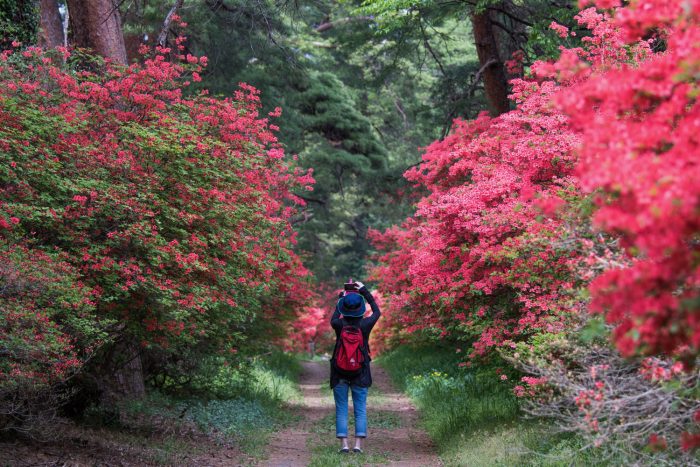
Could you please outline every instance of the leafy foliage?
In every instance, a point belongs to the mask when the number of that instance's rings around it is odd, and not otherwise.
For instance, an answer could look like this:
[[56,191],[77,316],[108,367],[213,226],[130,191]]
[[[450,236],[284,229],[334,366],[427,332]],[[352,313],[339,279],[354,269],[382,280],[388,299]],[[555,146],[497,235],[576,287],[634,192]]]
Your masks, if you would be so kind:
[[0,49],[4,49],[10,46],[13,41],[31,44],[36,38],[38,26],[38,13],[37,2],[30,0],[0,0]]
[[[696,62],[700,52],[694,44],[700,31],[700,14],[695,6],[687,11],[679,2],[644,2],[619,10],[609,25],[601,24],[598,28],[619,29],[616,53],[607,60],[605,73],[592,74],[585,56],[570,56],[568,65],[578,73],[579,84],[561,98],[562,107],[572,116],[572,123],[582,134],[579,171],[584,189],[598,193],[595,222],[605,230],[619,236],[633,260],[630,268],[609,270],[591,285],[593,309],[605,313],[609,322],[616,324],[615,338],[619,348],[626,356],[638,351],[648,354],[682,355],[691,362],[700,349],[700,337],[698,277],[700,270],[698,243],[698,187],[695,181],[698,168],[693,128],[698,122],[695,89],[697,85]],[[662,31],[666,52],[653,54],[636,62],[627,60],[626,44],[634,41],[651,30]]]
[[196,81],[207,58],[181,55],[178,62],[165,61],[162,49],[139,65],[121,68],[94,58],[59,50],[56,56],[31,47],[23,52],[7,50],[0,57],[0,112],[4,124],[0,132],[0,240],[3,245],[1,342],[6,354],[2,361],[2,385],[13,384],[17,373],[42,385],[59,381],[76,371],[105,338],[139,342],[144,352],[165,353],[195,365],[202,354],[224,353],[232,357],[262,318],[284,320],[294,304],[305,302],[303,281],[307,273],[292,250],[295,235],[288,221],[303,203],[291,190],[308,188],[314,180],[306,172],[290,168],[266,118],[259,117],[259,92],[244,84],[231,99],[213,99],[204,94],[182,97],[189,78]]
[[3,358],[0,364],[0,385],[5,389],[16,389],[35,383],[45,383],[70,376],[107,336],[103,328],[109,321],[98,323],[95,314],[95,305],[91,298],[95,290],[82,284],[77,269],[68,261],[68,256],[10,244],[3,241],[3,263],[0,267],[0,276],[3,304],[0,320],[0,341],[2,345]]
[[[632,276],[623,269],[610,270],[593,283],[594,308],[612,307],[608,320],[621,323],[616,332],[618,345],[628,354],[636,350],[673,353],[682,345],[694,353],[692,304],[694,289],[678,278],[692,277],[694,243],[682,235],[695,217],[684,209],[681,195],[665,195],[658,183],[673,194],[684,185],[678,171],[666,176],[650,160],[640,166],[640,158],[625,159],[617,142],[621,134],[630,134],[629,124],[641,126],[651,136],[645,109],[636,104],[634,115],[627,106],[620,110],[630,121],[608,113],[623,102],[624,95],[616,92],[616,99],[603,98],[597,92],[610,92],[609,79],[626,80],[631,68],[641,74],[668,55],[654,56],[645,41],[628,48],[619,30],[594,10],[585,10],[577,18],[593,32],[584,49],[565,50],[557,64],[535,63],[531,80],[513,80],[517,109],[495,120],[484,117],[469,123],[457,123],[451,136],[428,147],[421,166],[406,173],[407,178],[427,188],[430,194],[419,203],[417,214],[402,226],[376,235],[377,243],[390,245],[375,275],[383,279],[386,289],[399,291],[392,298],[392,307],[419,306],[424,313],[416,327],[435,328],[446,334],[454,315],[467,326],[451,328],[458,334],[476,329],[480,336],[475,347],[478,352],[495,344],[499,346],[539,328],[551,332],[566,324],[562,319],[580,299],[574,292],[593,278],[597,244],[587,226],[586,192],[604,188],[594,220],[613,234],[620,235],[630,255],[642,256],[631,263]],[[658,161],[658,149],[673,150],[673,142],[663,144],[672,128],[661,126],[648,155]],[[642,204],[637,205],[637,189],[642,180],[650,183]],[[607,121],[620,121],[626,131],[609,132]],[[680,224],[668,230],[671,220],[660,224],[654,221],[663,213]],[[643,324],[629,313],[630,304],[640,308],[638,317],[650,316]],[[640,223],[633,214],[635,209],[646,209],[648,222]],[[657,100],[651,100],[647,112],[667,111]],[[619,171],[620,160],[632,164],[627,175]],[[556,97],[571,117],[551,104]],[[629,85],[628,99],[635,101],[636,87]],[[677,80],[680,72],[669,71],[669,79]],[[679,275],[660,280],[671,269]],[[405,314],[403,324],[412,324],[412,315]],[[388,275],[389,270],[406,271],[404,275]],[[668,206],[653,203],[661,195]],[[483,328],[483,318],[495,324]],[[635,342],[630,330],[641,334]],[[687,296],[678,296],[679,286]],[[692,172],[684,165],[683,174]]]
[[[265,455],[264,446],[270,433],[290,421],[291,415],[285,406],[300,396],[296,384],[302,367],[294,356],[276,351],[264,357],[259,357],[236,368],[225,364],[219,359],[215,363],[217,372],[197,372],[196,377],[199,384],[196,392],[176,395],[167,390],[151,392],[145,399],[125,402],[121,406],[120,420],[128,426],[131,417],[146,418],[146,424],[162,419],[175,426],[187,423],[193,424],[201,431],[225,443],[234,442],[246,452],[260,458]],[[92,412],[97,413],[101,407],[94,407]]]
[[[203,83],[195,83],[191,89],[205,87],[215,94],[229,94],[240,81],[254,84],[262,93],[263,108],[270,110],[279,105],[285,110],[279,121],[279,139],[288,152],[298,155],[298,166],[313,169],[317,183],[312,193],[299,193],[309,202],[294,220],[299,229],[299,243],[296,250],[304,256],[305,264],[323,282],[337,282],[350,276],[362,276],[370,246],[366,238],[367,227],[385,227],[407,215],[411,208],[404,198],[405,183],[399,175],[418,158],[418,148],[440,134],[433,122],[443,106],[433,102],[431,94],[440,90],[433,77],[434,64],[417,55],[400,59],[400,65],[389,75],[383,72],[396,60],[387,51],[389,47],[377,43],[372,23],[351,18],[355,7],[345,2],[288,3],[268,1],[260,2],[200,2],[182,10],[188,50],[210,57],[210,64],[202,74]],[[124,13],[128,35],[155,37],[168,6],[151,2],[134,4]],[[451,41],[464,43],[453,55],[464,56],[475,53],[467,41]],[[319,28],[325,24],[333,24],[329,29]]]
[[[564,326],[575,292],[571,287],[576,279],[572,266],[575,262],[579,240],[552,242],[572,236],[563,220],[551,217],[541,222],[543,211],[553,212],[563,197],[576,197],[572,151],[578,136],[569,130],[566,117],[545,105],[557,88],[554,82],[515,81],[514,94],[521,104],[515,111],[495,120],[484,115],[472,122],[457,122],[450,136],[429,146],[420,166],[407,172],[407,178],[427,188],[430,194],[419,202],[416,216],[383,234],[374,233],[375,242],[387,249],[374,273],[384,291],[395,291],[386,298],[390,308],[401,314],[400,325],[411,330],[423,329],[441,336],[450,334],[461,339],[478,338],[474,350],[482,355],[495,346],[507,345],[539,329],[553,330]],[[409,307],[412,313],[399,312]]]
[[344,277],[359,274],[362,270],[368,243],[365,235],[373,200],[376,196],[376,180],[384,176],[386,165],[386,154],[368,120],[357,108],[358,98],[334,74],[327,72],[311,72],[306,80],[298,84],[298,91],[293,99],[303,131],[300,165],[313,168],[317,182],[313,194],[306,200],[315,206],[307,220],[300,227],[300,249],[310,253],[307,259],[309,266],[327,277]]

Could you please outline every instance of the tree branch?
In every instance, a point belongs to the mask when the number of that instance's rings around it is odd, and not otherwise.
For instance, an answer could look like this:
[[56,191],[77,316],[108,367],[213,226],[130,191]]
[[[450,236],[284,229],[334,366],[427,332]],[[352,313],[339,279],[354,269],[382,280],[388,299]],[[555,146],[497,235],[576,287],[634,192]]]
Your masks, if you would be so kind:
[[322,23],[315,28],[315,31],[321,33],[340,25],[352,22],[363,21],[372,21],[374,18],[371,16],[357,16],[355,17],[347,17],[335,20],[336,21],[326,21]]
[[304,201],[316,203],[322,205],[326,205],[327,203],[326,201],[321,199],[304,196],[297,194],[294,195],[304,200]]
[[184,0],[176,0],[175,4],[172,7],[166,16],[161,29],[160,33],[158,37],[157,42],[161,47],[164,47],[166,43],[170,25],[174,16],[178,10],[178,9],[182,7]]
[[419,18],[419,25],[421,32],[424,44],[426,48],[429,52],[435,61],[439,68],[443,76],[447,76],[445,70],[441,62],[433,49],[430,44],[424,27],[422,18]]

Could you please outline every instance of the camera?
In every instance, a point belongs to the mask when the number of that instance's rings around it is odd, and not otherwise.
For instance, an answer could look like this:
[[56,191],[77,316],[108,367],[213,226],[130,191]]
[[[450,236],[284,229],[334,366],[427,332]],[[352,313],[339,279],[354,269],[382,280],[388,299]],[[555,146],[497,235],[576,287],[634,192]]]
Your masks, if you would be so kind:
[[347,292],[358,292],[359,288],[352,278],[350,278],[348,282],[344,284],[344,290]]

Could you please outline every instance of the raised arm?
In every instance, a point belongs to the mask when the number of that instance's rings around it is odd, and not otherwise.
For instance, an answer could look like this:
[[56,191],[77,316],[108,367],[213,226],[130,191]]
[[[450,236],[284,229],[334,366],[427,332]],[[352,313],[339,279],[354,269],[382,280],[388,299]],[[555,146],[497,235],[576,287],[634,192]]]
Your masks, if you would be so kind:
[[342,319],[340,318],[341,314],[339,308],[336,303],[335,309],[330,322],[333,329],[338,330],[342,329],[343,325],[342,323]]
[[381,316],[381,311],[370,291],[363,285],[359,290],[359,292],[365,299],[370,306],[372,310],[372,315],[362,320],[362,327],[366,326],[368,330],[371,330]]

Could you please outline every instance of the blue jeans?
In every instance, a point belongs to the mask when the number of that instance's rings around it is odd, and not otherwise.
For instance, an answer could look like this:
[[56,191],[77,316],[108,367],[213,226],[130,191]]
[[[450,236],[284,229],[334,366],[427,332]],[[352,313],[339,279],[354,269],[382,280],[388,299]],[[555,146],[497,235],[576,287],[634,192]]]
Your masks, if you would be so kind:
[[339,383],[333,388],[336,410],[336,438],[346,438],[348,434],[348,389],[352,391],[352,395],[355,423],[355,437],[359,438],[363,438],[367,436],[367,421],[366,404],[368,388],[354,385],[349,385],[347,381],[341,379]]

